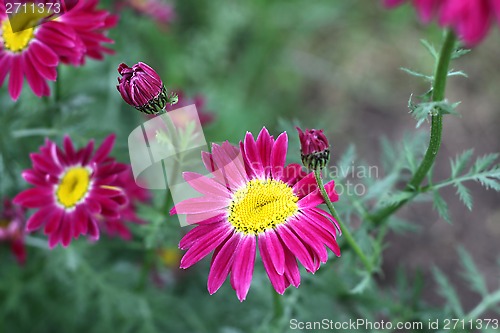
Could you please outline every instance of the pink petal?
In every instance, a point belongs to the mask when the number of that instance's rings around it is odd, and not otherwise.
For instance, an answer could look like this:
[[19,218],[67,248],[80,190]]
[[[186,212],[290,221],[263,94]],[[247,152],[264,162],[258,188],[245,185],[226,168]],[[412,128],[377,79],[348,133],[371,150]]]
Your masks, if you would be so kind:
[[314,264],[313,259],[308,251],[306,247],[298,237],[285,225],[281,225],[277,227],[277,232],[281,239],[287,247],[297,258],[308,271],[314,272]]
[[269,251],[267,247],[267,242],[263,242],[259,240],[258,245],[263,264],[270,281],[273,287],[278,294],[283,294],[285,290],[288,286],[286,279],[284,275],[279,275],[276,271],[273,264]]
[[238,247],[239,251],[235,255],[234,262],[232,266],[231,275],[234,280],[234,285],[238,299],[241,301],[245,300],[246,296],[247,295],[251,284],[255,262],[256,242],[255,236],[251,235],[249,236],[243,237]]
[[300,272],[295,256],[289,250],[285,249],[285,265],[286,267],[285,272],[285,276],[290,283],[295,287],[298,288],[300,285],[301,278],[300,276]]
[[265,127],[264,126],[259,134],[257,140],[258,153],[259,153],[264,170],[264,173],[266,177],[270,176],[271,166],[270,159],[274,141]]
[[26,231],[30,232],[38,229],[51,217],[53,209],[53,207],[47,207],[47,206],[42,208],[33,214],[29,219],[26,224]]
[[281,179],[284,171],[284,165],[286,161],[286,157],[288,145],[288,137],[285,131],[279,135],[275,142],[272,150],[270,159],[271,169],[271,173],[274,179]]
[[214,259],[209,272],[208,279],[207,287],[210,294],[214,294],[223,284],[229,272],[234,260],[235,254],[242,238],[239,234],[233,234],[229,239],[222,247]]
[[32,208],[36,208],[41,207],[47,205],[53,204],[54,202],[53,194],[46,189],[42,188],[32,188],[24,191],[18,194],[14,199],[14,203],[25,207]]
[[175,210],[177,214],[197,214],[207,212],[215,211],[229,206],[229,200],[218,197],[198,197],[196,198],[191,198],[183,201],[179,203],[175,206]]
[[219,245],[226,240],[229,235],[233,232],[231,228],[218,228],[212,230],[204,236],[200,238],[198,242],[192,244],[188,251],[183,256],[180,263],[180,268],[184,269],[189,267],[193,265],[202,259],[206,256]]
[[64,214],[64,210],[60,209],[55,209],[45,226],[44,231],[45,234],[52,234],[56,232],[59,228],[62,219]]
[[259,152],[258,151],[257,145],[251,133],[247,132],[245,137],[244,146],[244,157],[245,161],[248,165],[248,166],[254,173],[257,177],[262,178],[264,175],[264,169]]
[[289,225],[298,236],[302,240],[313,250],[318,257],[321,263],[326,263],[328,259],[328,254],[322,243],[318,242],[318,238],[319,238],[318,234],[313,231],[315,230],[311,228],[305,223],[301,219],[297,219],[290,222]]
[[231,199],[231,194],[226,187],[217,182],[211,178],[209,178],[200,174],[192,172],[184,172],[183,177],[194,189],[203,194],[208,195],[212,195]]
[[268,254],[276,272],[280,275],[284,274],[285,267],[285,263],[284,250],[282,245],[279,239],[274,230],[269,230],[264,233],[259,235],[259,242],[265,242],[265,247],[268,251]]
[[92,161],[98,163],[104,161],[107,156],[108,156],[112,149],[116,135],[112,134],[107,137],[106,138],[96,152],[93,158],[92,157]]
[[227,225],[221,225],[206,225],[198,226],[189,231],[181,240],[179,244],[179,248],[183,250],[187,250],[196,243],[200,241],[200,239],[205,239],[209,233],[210,234],[216,235],[221,233],[228,229]]
[[8,89],[11,97],[15,102],[18,98],[22,90],[23,82],[23,78],[24,74],[23,71],[22,56],[13,56],[12,61],[10,74],[9,81],[9,85]]

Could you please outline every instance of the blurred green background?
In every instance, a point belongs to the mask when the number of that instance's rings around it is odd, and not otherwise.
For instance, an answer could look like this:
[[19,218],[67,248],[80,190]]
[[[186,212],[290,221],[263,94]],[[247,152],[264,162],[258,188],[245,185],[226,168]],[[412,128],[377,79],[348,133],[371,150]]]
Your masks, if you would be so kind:
[[[248,130],[255,134],[265,125],[275,134],[297,123],[309,128],[324,128],[333,146],[333,165],[350,144],[355,144],[359,155],[370,165],[379,165],[381,150],[378,140],[382,136],[398,143],[406,132],[427,132],[428,123],[417,129],[407,107],[410,93],[421,94],[429,87],[423,82],[401,71],[400,66],[432,74],[433,60],[418,41],[423,37],[438,46],[443,33],[434,25],[422,26],[409,5],[388,12],[378,1],[303,0],[243,1],[217,0],[209,1],[179,0],[171,2],[177,18],[165,29],[150,18],[128,9],[120,11],[120,24],[110,32],[116,54],[100,62],[90,61],[81,68],[60,67],[62,90],[61,114],[55,118],[47,116],[50,112],[26,87],[18,103],[10,101],[4,85],[0,91],[0,125],[3,159],[11,156],[9,169],[1,170],[2,195],[13,195],[25,185],[18,174],[30,165],[28,154],[42,145],[44,136],[59,138],[66,132],[82,146],[90,138],[101,139],[111,131],[119,134],[113,155],[128,163],[127,135],[146,119],[122,101],[116,89],[117,66],[121,61],[131,65],[140,60],[158,70],[167,88],[184,90],[188,96],[203,95],[206,100],[206,110],[215,114],[215,121],[204,128],[207,140],[213,142],[228,140],[236,144]],[[0,251],[0,332],[251,332],[260,329],[268,316],[271,302],[271,287],[259,262],[247,301],[240,304],[227,282],[213,297],[205,290],[209,259],[185,272],[173,267],[158,268],[166,283],[159,290],[152,281],[144,288],[134,288],[144,258],[134,247],[143,248],[139,240],[122,247],[123,241],[114,239],[91,246],[83,240],[64,250],[59,248],[51,252],[38,248],[35,240],[30,244],[27,267],[17,268],[6,248]],[[446,223],[433,211],[431,202],[414,203],[397,214],[412,221],[418,233],[390,234],[384,251],[383,272],[376,278],[382,287],[365,296],[346,296],[359,279],[348,266],[353,260],[350,254],[330,261],[314,276],[303,274],[303,285],[297,290],[287,290],[287,302],[294,303],[294,316],[303,320],[333,319],[339,321],[362,316],[378,317],[396,313],[404,317],[405,305],[397,309],[395,303],[404,301],[399,278],[405,271],[410,282],[422,273],[423,293],[420,300],[439,308],[443,301],[435,290],[430,271],[433,265],[439,266],[459,288],[462,301],[470,309],[479,299],[462,287],[464,282],[458,278],[456,246],[463,245],[470,253],[491,286],[498,282],[498,247],[500,236],[500,195],[474,184],[471,188],[475,203],[474,212],[469,212],[455,196],[453,188],[443,192],[449,203],[453,224]],[[476,154],[500,151],[500,113],[499,106],[500,52],[498,27],[487,40],[452,66],[467,73],[469,78],[453,78],[449,81],[447,97],[450,101],[463,101],[459,107],[460,117],[445,116],[443,143],[434,173],[438,180],[447,177],[449,159],[466,149],[475,148]],[[165,228],[165,215],[143,206],[143,213],[152,221],[152,226],[134,229],[136,236],[150,239],[151,244],[175,248],[182,232],[174,220]],[[296,161],[299,155],[297,140],[292,130],[289,156]],[[111,10],[116,9],[117,2],[103,0],[102,5]],[[363,226],[364,221],[355,218],[350,223],[354,230]]]

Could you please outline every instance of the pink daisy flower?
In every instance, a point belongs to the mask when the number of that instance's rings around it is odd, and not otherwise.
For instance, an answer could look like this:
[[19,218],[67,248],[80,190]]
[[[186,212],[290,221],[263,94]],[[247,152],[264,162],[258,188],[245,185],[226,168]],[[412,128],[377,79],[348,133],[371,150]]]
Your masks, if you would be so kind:
[[127,222],[130,222],[138,224],[145,224],[146,222],[137,216],[136,212],[137,208],[137,203],[150,201],[151,195],[149,191],[137,185],[134,179],[130,166],[127,166],[126,170],[118,175],[115,186],[121,188],[129,200],[122,208],[120,211],[120,217],[111,219],[103,219],[102,224],[105,231],[112,236],[117,235],[126,240],[130,240],[132,236],[131,232],[127,226]]
[[3,204],[3,208],[0,212],[0,242],[5,242],[10,243],[11,251],[20,265],[24,264],[26,260],[26,251],[24,243],[24,233],[25,213],[22,207],[13,204],[10,200],[6,199]]
[[[500,1],[495,0],[411,0],[423,22],[428,23],[432,18],[437,16],[439,24],[444,27],[451,27],[460,38],[466,45],[471,46],[475,45],[484,39],[494,21],[500,21]],[[385,4],[389,7],[397,6],[408,0],[384,0]]]
[[89,235],[92,240],[97,240],[99,236],[98,216],[108,219],[116,219],[120,217],[120,212],[127,203],[127,198],[123,190],[117,186],[117,180],[120,173],[126,170],[126,165],[116,162],[113,158],[108,157],[114,142],[114,135],[109,135],[93,155],[94,145],[93,141],[83,148],[76,151],[71,140],[67,135],[64,139],[64,149],[59,148],[54,142],[47,139],[45,145],[40,148],[40,152],[31,154],[33,168],[22,172],[23,178],[29,183],[35,186],[20,193],[14,199],[14,203],[30,208],[38,209],[27,221],[26,230],[30,232],[39,229],[44,225],[44,233],[49,236],[49,245],[51,249],[60,242],[64,247],[68,246],[72,238],[77,238],[81,235]]
[[[313,173],[306,174],[298,164],[285,165],[288,142],[287,134],[283,133],[274,139],[264,127],[256,139],[249,132],[238,148],[226,142],[221,145],[213,144],[211,153],[203,153],[202,160],[213,178],[190,172],[184,173],[184,179],[203,196],[186,200],[175,205],[171,214],[187,214],[187,221],[198,225],[185,235],[178,246],[187,251],[182,258],[180,268],[189,268],[214,250],[208,281],[208,290],[212,295],[220,288],[229,273],[231,284],[241,302],[245,299],[251,285],[257,246],[269,279],[275,290],[281,295],[289,285],[299,287],[300,275],[297,259],[308,272],[314,273],[328,258],[327,247],[340,257],[340,250],[336,241],[338,225],[331,215],[318,207],[324,201],[317,187]],[[332,180],[325,187],[332,201],[338,201]]]
[[[104,58],[104,54],[114,54],[113,50],[102,45],[102,43],[114,43],[113,40],[105,36],[106,31],[116,26],[119,16],[111,14],[105,10],[98,10],[97,7],[99,0],[79,0],[77,4],[56,20],[73,29],[74,33],[78,36],[85,48],[84,55],[94,59],[101,60]],[[85,60],[83,56],[79,64],[84,64]]]
[[[22,12],[12,15],[9,21],[4,3],[0,1],[0,86],[2,86],[9,72],[8,90],[12,99],[17,100],[22,91],[24,79],[25,77],[35,96],[50,96],[50,89],[46,81],[56,81],[57,73],[56,69],[60,61],[59,55],[64,55],[70,62],[74,62],[81,58],[82,48],[75,33],[69,28],[58,22],[50,21],[38,26],[32,26],[32,20],[40,20],[43,16]],[[25,21],[28,28],[19,31],[10,25],[15,21],[17,26]]]

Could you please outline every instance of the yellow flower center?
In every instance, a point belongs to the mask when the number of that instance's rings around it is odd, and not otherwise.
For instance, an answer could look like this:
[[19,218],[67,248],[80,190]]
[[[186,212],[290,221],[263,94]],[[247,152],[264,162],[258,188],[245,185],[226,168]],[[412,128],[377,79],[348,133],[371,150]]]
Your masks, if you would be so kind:
[[268,180],[253,179],[246,184],[246,186],[240,189],[233,194],[233,198],[229,207],[229,221],[237,230],[246,234],[258,234],[275,227],[286,222],[288,218],[292,216],[298,212],[298,198],[293,192],[292,188],[283,182],[278,180],[266,179]]
[[18,8],[16,4],[12,7],[12,11],[16,10],[18,12],[8,17],[10,18],[5,18],[1,25],[1,40],[3,43],[4,48],[13,52],[21,52],[27,48],[30,42],[34,37],[35,26],[41,23],[41,20],[51,15],[53,11],[49,11],[47,7],[38,5],[31,2],[27,2]]
[[82,200],[88,192],[90,185],[90,172],[88,169],[81,167],[72,167],[64,174],[59,184],[56,189],[56,195],[58,202],[66,208],[72,208]]

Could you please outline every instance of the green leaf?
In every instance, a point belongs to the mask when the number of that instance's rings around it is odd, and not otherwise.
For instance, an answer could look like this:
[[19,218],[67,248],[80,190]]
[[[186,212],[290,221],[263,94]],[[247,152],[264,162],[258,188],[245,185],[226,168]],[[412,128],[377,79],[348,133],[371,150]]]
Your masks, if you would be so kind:
[[471,170],[471,172],[481,172],[487,169],[499,156],[499,154],[495,153],[491,153],[493,154],[488,154],[481,157],[477,159]]
[[473,290],[477,292],[481,295],[485,297],[489,294],[484,278],[477,268],[472,258],[468,252],[461,246],[457,249],[460,259],[460,260],[464,270],[462,273],[462,275],[469,284]]
[[[500,182],[495,179],[489,178],[486,176],[481,175],[476,178],[481,184],[483,186],[487,189],[492,189],[498,192],[500,192]],[[494,177],[498,179],[500,178],[500,175],[499,176],[498,174]],[[492,175],[489,177],[493,177]]]
[[446,114],[450,114],[459,115],[455,110],[460,103],[461,102],[451,103],[447,102],[449,101],[429,102],[423,102],[415,105],[412,101],[412,96],[410,96],[408,106],[412,115],[417,121],[417,128],[431,115]]
[[453,314],[459,318],[463,318],[464,314],[462,307],[456,292],[452,285],[444,274],[437,267],[433,267],[432,271],[435,279],[440,289],[439,290],[440,294],[444,297],[447,302],[447,306],[452,310]]
[[451,176],[452,178],[456,178],[465,168],[467,164],[470,160],[473,154],[474,150],[475,149],[469,149],[461,154],[461,155],[457,156],[454,161],[450,160],[451,167],[452,173],[451,171]]
[[443,219],[449,223],[451,223],[450,216],[449,218],[448,206],[446,202],[437,191],[434,191],[434,203],[433,207],[439,214]]
[[422,45],[423,45],[436,61],[437,61],[439,57],[438,53],[433,45],[431,44],[426,40],[425,39],[421,39],[420,41]]
[[452,59],[456,59],[470,52],[472,50],[470,49],[464,49],[460,48],[460,49],[455,50],[453,54],[452,55]]
[[450,70],[447,75],[449,77],[457,76],[461,76],[467,78],[468,78],[468,76],[465,72],[461,71],[456,71]]
[[459,197],[463,204],[467,207],[469,211],[472,211],[472,204],[473,200],[468,189],[461,183],[456,183],[455,186],[457,189],[457,193]]
[[410,75],[417,77],[423,78],[428,81],[432,82],[434,78],[433,77],[433,76],[426,75],[422,73],[417,72],[407,68],[403,67],[400,68],[400,69]]

